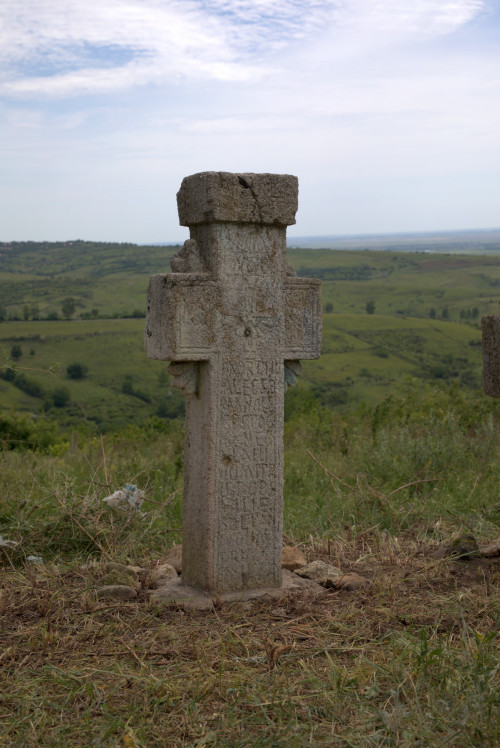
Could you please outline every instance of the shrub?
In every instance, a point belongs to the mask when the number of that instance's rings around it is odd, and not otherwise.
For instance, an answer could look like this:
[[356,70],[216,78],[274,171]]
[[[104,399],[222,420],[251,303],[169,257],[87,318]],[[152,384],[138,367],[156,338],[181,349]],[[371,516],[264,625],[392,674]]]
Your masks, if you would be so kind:
[[14,344],[11,349],[10,353],[10,357],[14,360],[16,361],[20,359],[23,354],[21,346],[18,344]]
[[70,392],[66,387],[62,386],[54,389],[51,398],[53,403],[55,407],[65,407],[70,400]]
[[69,364],[66,369],[67,376],[71,379],[78,380],[84,378],[88,371],[88,367],[84,364],[79,363],[75,362],[76,363]]
[[67,319],[71,318],[74,313],[76,308],[75,301],[72,297],[68,297],[63,300],[62,306],[62,310],[63,316]]

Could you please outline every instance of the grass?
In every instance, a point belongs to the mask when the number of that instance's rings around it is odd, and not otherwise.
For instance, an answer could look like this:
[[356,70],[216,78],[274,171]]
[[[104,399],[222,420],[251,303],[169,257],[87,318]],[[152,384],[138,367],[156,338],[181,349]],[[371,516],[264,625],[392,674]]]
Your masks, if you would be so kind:
[[[180,541],[183,425],[132,427],[99,438],[75,434],[65,442],[57,441],[43,453],[0,451],[0,534],[20,545],[0,550],[1,577],[0,628],[0,743],[10,746],[304,746],[496,746],[500,737],[498,648],[500,559],[477,558],[466,561],[438,560],[431,555],[438,545],[465,531],[485,542],[498,540],[500,509],[498,501],[499,421],[496,401],[472,397],[460,387],[427,389],[413,383],[402,398],[394,396],[378,406],[339,416],[303,395],[290,402],[285,434],[285,543],[296,542],[310,559],[321,558],[371,579],[371,588],[356,592],[326,590],[320,598],[218,605],[213,611],[197,612],[152,603],[148,594],[150,575],[136,601],[123,603],[96,600],[95,589],[109,559],[154,568],[168,547]],[[127,482],[135,482],[147,492],[143,518],[108,509],[101,499]],[[42,555],[43,565],[28,564],[27,555]]]
[[[195,612],[151,604],[145,596],[132,603],[97,603],[91,585],[101,570],[94,563],[71,568],[32,567],[6,575],[2,599],[0,735],[6,745],[207,746],[282,746],[327,745],[350,746],[410,745],[493,746],[498,744],[499,679],[497,626],[498,620],[498,564],[492,561],[428,563],[427,549],[406,538],[381,540],[376,530],[335,543],[333,558],[352,569],[368,574],[374,583],[368,592],[350,593],[325,592],[319,599],[218,606],[213,612]],[[333,546],[305,544],[309,555],[329,559]]]
[[[5,304],[7,314],[22,316],[23,308],[37,302],[41,316],[61,308],[63,298],[73,295],[77,303],[76,319],[65,321],[9,321],[0,324],[0,371],[10,364],[11,347],[20,344],[23,354],[15,366],[46,392],[46,396],[35,397],[0,378],[0,405],[35,414],[49,411],[52,418],[65,426],[77,427],[83,420],[93,432],[101,433],[155,416],[170,417],[182,412],[182,397],[171,388],[164,363],[145,358],[143,343],[144,319],[78,319],[95,308],[99,315],[110,316],[144,308],[149,273],[166,270],[174,248],[83,243],[78,246],[30,246],[0,256],[0,281],[10,293],[15,286],[14,302]],[[321,402],[339,411],[354,410],[363,402],[374,405],[395,391],[401,391],[409,377],[427,380],[455,380],[474,391],[481,384],[480,315],[498,311],[497,292],[500,282],[500,256],[471,256],[373,251],[289,250],[290,260],[302,275],[322,277],[323,307],[334,310],[323,314],[323,354],[319,361],[304,363],[304,380]],[[88,365],[88,377],[78,381],[67,380],[66,365],[76,362]],[[70,402],[66,407],[51,406],[51,392],[62,385],[69,390]],[[43,274],[22,276],[21,267],[37,267],[36,256],[45,258]],[[125,377],[131,377],[136,394],[122,390]],[[369,299],[375,303],[375,314],[365,313]]]
[[[150,602],[151,573],[136,601],[124,603],[98,601],[95,590],[108,560],[138,564],[151,571],[171,545],[181,542],[183,423],[164,416],[176,412],[182,397],[171,392],[163,363],[146,360],[142,345],[143,320],[122,319],[0,323],[1,365],[8,363],[14,342],[24,349],[17,369],[44,389],[38,399],[0,378],[0,404],[12,414],[0,417],[0,535],[18,545],[0,548],[0,744],[8,746],[298,746],[497,746],[500,737],[498,652],[500,559],[472,558],[467,561],[438,560],[431,555],[439,545],[467,531],[483,543],[498,541],[500,514],[498,497],[499,405],[476,392],[480,377],[478,314],[496,311],[500,258],[350,251],[293,251],[289,255],[302,274],[322,275],[324,302],[334,306],[324,317],[323,358],[305,363],[303,380],[286,397],[284,543],[297,543],[310,559],[321,558],[371,579],[371,588],[356,592],[326,590],[320,598],[216,606],[212,612],[196,612]],[[148,274],[166,269],[170,249],[84,243],[25,247],[0,257],[0,287],[8,312],[36,302],[44,313],[59,309],[63,298],[75,294],[78,314],[97,307],[99,314],[121,313],[143,305]],[[147,493],[142,516],[109,509],[101,499],[127,483],[135,483]],[[68,388],[72,400],[63,408],[50,403],[51,391],[61,384]],[[76,361],[88,365],[87,377],[68,380],[65,366]],[[44,270],[24,275],[19,263]],[[375,301],[375,314],[365,314],[366,301]],[[30,564],[27,556],[42,556],[43,564]],[[476,318],[459,315],[477,307]]]

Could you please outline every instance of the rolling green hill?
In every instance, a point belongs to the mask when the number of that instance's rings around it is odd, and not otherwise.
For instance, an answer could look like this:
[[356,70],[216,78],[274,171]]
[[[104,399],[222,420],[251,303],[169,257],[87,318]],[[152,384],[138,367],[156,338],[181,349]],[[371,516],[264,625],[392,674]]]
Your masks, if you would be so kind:
[[[142,341],[148,275],[166,271],[177,247],[145,247],[128,244],[101,244],[77,241],[61,243],[16,243],[0,245],[0,406],[36,414],[43,412],[69,427],[84,422],[101,431],[156,415],[162,418],[174,417],[183,411],[183,397],[170,387],[165,363],[147,360]],[[500,294],[500,256],[477,256],[357,250],[291,250],[287,255],[300,276],[320,277],[323,282],[323,355],[319,361],[306,362],[299,390],[288,394],[290,408],[306,389],[329,407],[347,411],[363,403],[373,404],[403,388],[410,377],[436,383],[455,381],[474,390],[481,384],[480,316],[497,311]],[[77,379],[67,375],[67,366],[80,363],[86,374]],[[64,301],[73,300],[66,314],[71,319],[63,319]]]

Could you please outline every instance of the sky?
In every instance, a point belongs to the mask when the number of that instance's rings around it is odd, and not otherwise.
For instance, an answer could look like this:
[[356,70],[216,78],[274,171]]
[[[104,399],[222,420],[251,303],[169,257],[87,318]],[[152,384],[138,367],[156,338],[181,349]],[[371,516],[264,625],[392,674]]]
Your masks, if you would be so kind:
[[84,0],[0,0],[0,240],[84,240],[150,243],[185,240],[189,229],[179,227],[175,197],[184,176],[203,171],[294,173],[299,179],[299,212],[287,236],[362,234],[500,227],[500,0]]

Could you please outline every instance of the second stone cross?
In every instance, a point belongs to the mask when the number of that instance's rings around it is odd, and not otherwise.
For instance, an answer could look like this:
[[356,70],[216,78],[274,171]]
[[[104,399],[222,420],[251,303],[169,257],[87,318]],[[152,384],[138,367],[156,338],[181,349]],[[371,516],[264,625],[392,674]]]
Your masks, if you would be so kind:
[[286,260],[286,226],[295,223],[298,194],[298,178],[288,175],[205,172],[185,178],[177,196],[180,224],[190,228],[190,238],[171,263],[173,273],[150,277],[146,331],[147,356],[173,362],[169,369],[177,386],[187,394],[183,513],[183,583],[213,594],[280,586],[283,509],[283,415],[285,382],[294,383],[299,359],[314,359],[320,355],[321,321],[320,281],[297,278]]

